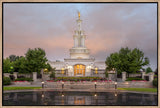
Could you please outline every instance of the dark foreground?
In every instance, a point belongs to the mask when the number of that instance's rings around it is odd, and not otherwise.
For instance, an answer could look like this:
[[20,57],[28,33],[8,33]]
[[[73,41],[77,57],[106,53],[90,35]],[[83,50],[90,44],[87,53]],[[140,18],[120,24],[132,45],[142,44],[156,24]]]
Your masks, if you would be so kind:
[[134,105],[132,106],[142,105],[140,106],[147,105],[157,105],[158,102],[157,101],[158,96],[155,94],[150,94],[136,93],[118,92],[97,92],[99,93],[93,92],[86,92],[68,91],[63,92],[61,91],[31,91],[27,92],[20,92],[4,93],[3,96],[3,105],[8,106],[12,106],[17,105],[22,106],[26,106],[30,105],[31,106],[36,105],[34,106],[45,105],[58,105],[56,106],[63,105],[97,105],[102,106],[100,105],[109,106],[113,106],[111,105],[120,106],[126,106],[126,105],[130,106]]

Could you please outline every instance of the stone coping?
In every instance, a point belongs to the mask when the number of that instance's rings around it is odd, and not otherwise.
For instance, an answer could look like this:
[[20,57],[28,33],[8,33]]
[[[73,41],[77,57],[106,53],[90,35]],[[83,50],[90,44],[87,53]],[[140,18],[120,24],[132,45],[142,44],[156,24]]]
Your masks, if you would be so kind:
[[18,92],[22,92],[37,91],[59,91],[60,92],[65,91],[63,92],[67,91],[71,92],[72,91],[77,92],[75,91],[80,92],[109,92],[116,93],[114,92],[119,93],[121,92],[121,93],[125,92],[130,93],[134,93],[149,94],[153,94],[158,95],[157,92],[142,92],[132,91],[122,90],[108,89],[109,90],[103,89],[95,89],[97,90],[93,89],[65,89],[61,90],[63,89],[60,89],[56,88],[58,89],[45,88],[43,89],[37,89],[23,90],[7,90],[2,92],[5,93],[9,93]]

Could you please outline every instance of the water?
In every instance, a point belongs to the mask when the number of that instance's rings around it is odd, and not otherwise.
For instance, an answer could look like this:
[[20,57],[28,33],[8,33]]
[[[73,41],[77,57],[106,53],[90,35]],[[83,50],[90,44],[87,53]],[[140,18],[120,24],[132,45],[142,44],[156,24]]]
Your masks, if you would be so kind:
[[10,106],[17,105],[23,106],[34,105],[58,105],[56,106],[63,105],[99,105],[99,106],[103,105],[107,106],[116,105],[120,106],[131,105],[135,106],[140,105],[157,105],[157,95],[153,94],[144,94],[136,93],[118,92],[97,92],[99,93],[93,92],[80,92],[74,91],[70,92],[52,91],[34,91],[32,92],[22,92],[4,93],[3,96],[3,105],[12,105]]

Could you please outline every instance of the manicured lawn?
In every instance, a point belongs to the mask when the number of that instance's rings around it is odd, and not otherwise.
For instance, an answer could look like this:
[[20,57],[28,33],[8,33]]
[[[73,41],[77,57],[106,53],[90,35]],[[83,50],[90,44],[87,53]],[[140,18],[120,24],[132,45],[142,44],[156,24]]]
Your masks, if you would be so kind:
[[3,90],[20,90],[33,89],[41,89],[41,87],[3,87]]
[[116,88],[119,90],[126,90],[131,91],[144,92],[157,92],[157,88]]

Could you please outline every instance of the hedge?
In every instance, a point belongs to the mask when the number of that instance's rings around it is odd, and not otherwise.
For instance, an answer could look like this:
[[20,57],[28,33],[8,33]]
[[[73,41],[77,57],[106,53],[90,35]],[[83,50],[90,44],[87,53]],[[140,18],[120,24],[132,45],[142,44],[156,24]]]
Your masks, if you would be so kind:
[[158,81],[156,77],[153,81],[153,85],[156,87],[158,87]]
[[3,80],[3,85],[10,85],[11,83],[11,79],[8,77],[4,77]]
[[126,81],[139,80],[145,80],[141,78],[137,78],[131,77],[129,79],[128,77]]
[[19,78],[15,79],[15,81],[33,81],[33,79],[31,78]]

